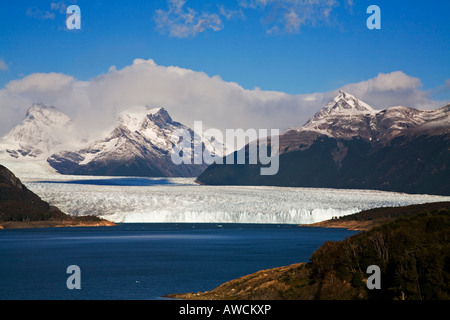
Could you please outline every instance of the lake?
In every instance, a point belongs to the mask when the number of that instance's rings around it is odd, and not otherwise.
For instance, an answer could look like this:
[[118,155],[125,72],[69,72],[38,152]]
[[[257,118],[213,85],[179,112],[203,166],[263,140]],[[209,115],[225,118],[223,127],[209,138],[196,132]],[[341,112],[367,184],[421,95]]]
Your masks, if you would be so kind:
[[[200,186],[191,178],[159,178],[101,177],[48,175],[41,177],[30,177],[22,179],[26,186],[45,200],[71,215],[95,215],[118,223],[116,227],[0,230],[0,299],[83,299],[156,300],[167,294],[211,290],[225,282],[260,270],[307,261],[315,250],[327,240],[341,240],[355,232],[342,229],[328,229],[298,226],[346,215],[366,209],[441,201],[449,201],[450,197],[418,195],[370,190],[348,190],[309,188],[292,188],[253,186]],[[66,285],[67,266],[77,265],[81,271],[81,290],[69,290]]]
[[[313,252],[327,240],[337,241],[356,233],[343,229],[330,229],[270,224],[229,224],[123,223],[115,227],[22,229],[22,230],[0,230],[0,299],[33,299],[146,300],[158,300],[167,294],[210,290],[229,280],[261,270],[301,262],[307,262]],[[69,290],[65,284],[69,275],[65,272],[70,264],[79,266],[81,273],[81,289]]]

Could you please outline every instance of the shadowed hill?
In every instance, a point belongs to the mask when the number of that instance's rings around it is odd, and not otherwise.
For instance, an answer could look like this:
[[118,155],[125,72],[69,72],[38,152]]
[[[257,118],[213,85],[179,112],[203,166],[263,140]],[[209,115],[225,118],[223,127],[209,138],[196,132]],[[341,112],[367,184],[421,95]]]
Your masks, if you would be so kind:
[[[386,208],[366,211],[360,215],[362,219],[394,217],[388,222],[338,242],[328,241],[312,254],[310,262],[260,271],[228,282],[211,291],[200,293],[174,294],[168,296],[174,298],[196,300],[450,300],[450,210],[449,203],[416,206],[412,209]],[[370,290],[366,288],[367,267],[371,265],[378,265],[381,271],[381,290]]]
[[48,204],[26,187],[13,173],[3,166],[0,165],[0,228],[37,227],[63,226],[82,225],[111,225],[112,223],[96,217],[72,217],[64,213],[57,208]]

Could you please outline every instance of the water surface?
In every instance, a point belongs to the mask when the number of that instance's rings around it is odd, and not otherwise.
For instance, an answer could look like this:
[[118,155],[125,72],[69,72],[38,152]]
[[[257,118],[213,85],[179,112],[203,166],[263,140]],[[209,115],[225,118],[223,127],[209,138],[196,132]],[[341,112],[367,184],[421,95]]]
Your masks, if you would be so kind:
[[[0,299],[117,299],[121,300],[136,299],[158,299],[167,294],[210,290],[227,281],[264,269],[308,261],[314,250],[327,240],[341,240],[355,232],[342,229],[329,229],[306,227],[298,227],[294,225],[249,224],[121,224],[115,227],[81,228],[62,228],[7,230],[0,230]],[[66,270],[69,265],[78,265],[81,270],[81,290],[69,290],[66,286],[67,277]]]

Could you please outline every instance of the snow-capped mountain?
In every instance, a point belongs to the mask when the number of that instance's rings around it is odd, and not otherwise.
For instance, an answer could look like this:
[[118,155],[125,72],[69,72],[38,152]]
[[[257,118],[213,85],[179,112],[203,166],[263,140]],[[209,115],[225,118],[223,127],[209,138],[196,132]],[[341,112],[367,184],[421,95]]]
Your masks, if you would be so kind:
[[396,106],[383,110],[375,110],[369,105],[350,94],[343,91],[339,91],[338,95],[327,105],[318,112],[302,127],[297,131],[312,131],[332,137],[337,138],[351,138],[357,136],[364,139],[377,141],[391,139],[398,135],[406,133],[405,131],[414,129],[417,131],[435,129],[450,129],[449,106],[430,111],[424,111],[404,106]]
[[336,97],[320,110],[300,128],[287,131],[280,140],[280,153],[308,149],[314,141],[322,135],[337,139],[346,139],[359,138],[374,144],[387,144],[393,139],[398,136],[412,137],[421,134],[433,135],[437,134],[448,133],[450,129],[450,105],[431,111],[420,110],[404,106],[395,106],[382,110],[375,110],[371,106],[352,95],[340,90]]
[[[89,141],[86,136],[80,137],[80,131],[69,117],[54,107],[50,107],[40,104],[34,104],[29,109],[24,120],[0,140],[0,162],[6,165],[19,175],[32,175],[36,173],[85,174],[91,175],[181,177],[197,176],[208,166],[204,164],[174,164],[170,155],[174,145],[172,141],[174,132],[179,129],[186,130],[194,137],[194,132],[186,126],[173,120],[167,111],[163,108],[150,109],[146,107],[134,108],[117,115],[114,127],[104,138],[96,141]],[[211,137],[202,137],[202,147],[211,153],[222,156],[221,144],[217,142],[211,142]],[[185,147],[182,152],[195,153]]]
[[175,131],[180,129],[189,131],[193,136],[193,131],[181,123],[173,121],[168,112],[163,108],[156,108],[141,111],[125,112],[118,115],[116,127],[103,139],[92,143],[86,147],[76,151],[65,151],[53,154],[48,159],[48,163],[60,173],[65,174],[75,174],[121,176],[143,176],[176,177],[197,176],[207,167],[203,164],[174,164],[171,158],[171,151],[174,144],[171,139]]
[[23,178],[26,176],[33,176],[37,174],[53,174],[57,172],[45,161],[51,154],[67,149],[73,149],[80,148],[86,142],[78,131],[73,122],[69,117],[54,107],[41,104],[33,104],[28,110],[23,121],[13,128],[10,132],[0,139],[0,163],[6,166],[10,169],[17,175]]
[[301,128],[287,131],[279,137],[280,147],[279,172],[273,176],[259,176],[260,165],[234,165],[210,166],[196,180],[201,184],[262,185],[367,189],[450,195],[450,105],[431,111],[424,111],[404,106],[396,106],[381,110],[375,110],[366,103],[341,90],[334,99],[318,112]]
[[370,105],[343,91],[339,91],[338,95],[323,108],[312,117],[303,127],[298,130],[303,131],[313,131],[330,136],[339,137],[361,136],[367,138],[371,136],[371,131],[375,129],[370,120],[377,112]]
[[69,117],[52,106],[49,107],[41,104],[33,104],[28,110],[25,119],[5,136],[1,139],[0,144],[12,158],[46,158],[51,154],[80,142],[74,125],[72,121]]

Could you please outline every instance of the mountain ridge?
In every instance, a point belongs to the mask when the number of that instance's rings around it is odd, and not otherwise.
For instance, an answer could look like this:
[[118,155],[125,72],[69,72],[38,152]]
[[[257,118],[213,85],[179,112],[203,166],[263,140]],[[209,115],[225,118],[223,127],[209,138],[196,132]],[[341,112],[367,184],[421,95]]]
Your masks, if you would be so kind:
[[415,128],[420,130],[423,125],[433,123],[439,127],[446,129],[449,133],[450,123],[450,104],[446,106],[433,110],[420,110],[405,106],[394,106],[381,110],[375,110],[369,105],[350,94],[340,90],[337,96],[307,121],[303,127],[297,129],[298,132],[307,131],[313,131],[336,138],[350,138],[357,136],[370,141],[375,140],[389,140],[408,129]]
[[94,141],[90,141],[86,138],[79,138],[78,131],[72,120],[56,108],[34,103],[29,109],[24,120],[1,139],[0,161],[11,162],[15,167],[19,167],[23,162],[24,167],[37,164],[48,172],[63,174],[87,175],[136,176],[165,177],[192,177],[197,176],[208,166],[204,164],[189,165],[185,164],[176,165],[171,161],[170,153],[174,144],[171,139],[176,130],[186,130],[193,136],[193,130],[182,124],[173,120],[164,107],[154,108],[143,107],[133,108],[116,115],[116,121],[113,128],[104,137]]
[[164,177],[190,177],[197,176],[207,167],[203,164],[194,165],[188,164],[177,165],[172,162],[170,154],[173,146],[172,135],[178,130],[185,130],[194,135],[193,131],[181,123],[173,121],[168,112],[163,108],[156,108],[143,113],[120,114],[115,128],[103,139],[93,142],[86,147],[76,151],[66,151],[51,155],[46,161],[61,174],[84,175],[131,176]]
[[362,189],[371,189],[412,193],[422,193],[450,195],[450,105],[430,111],[424,111],[402,106],[393,107],[377,111],[353,96],[341,91],[334,99],[312,117],[303,127],[289,131],[279,136],[280,168],[277,174],[272,176],[259,176],[260,165],[211,165],[196,179],[199,184],[226,185],[266,185],[275,186]]

